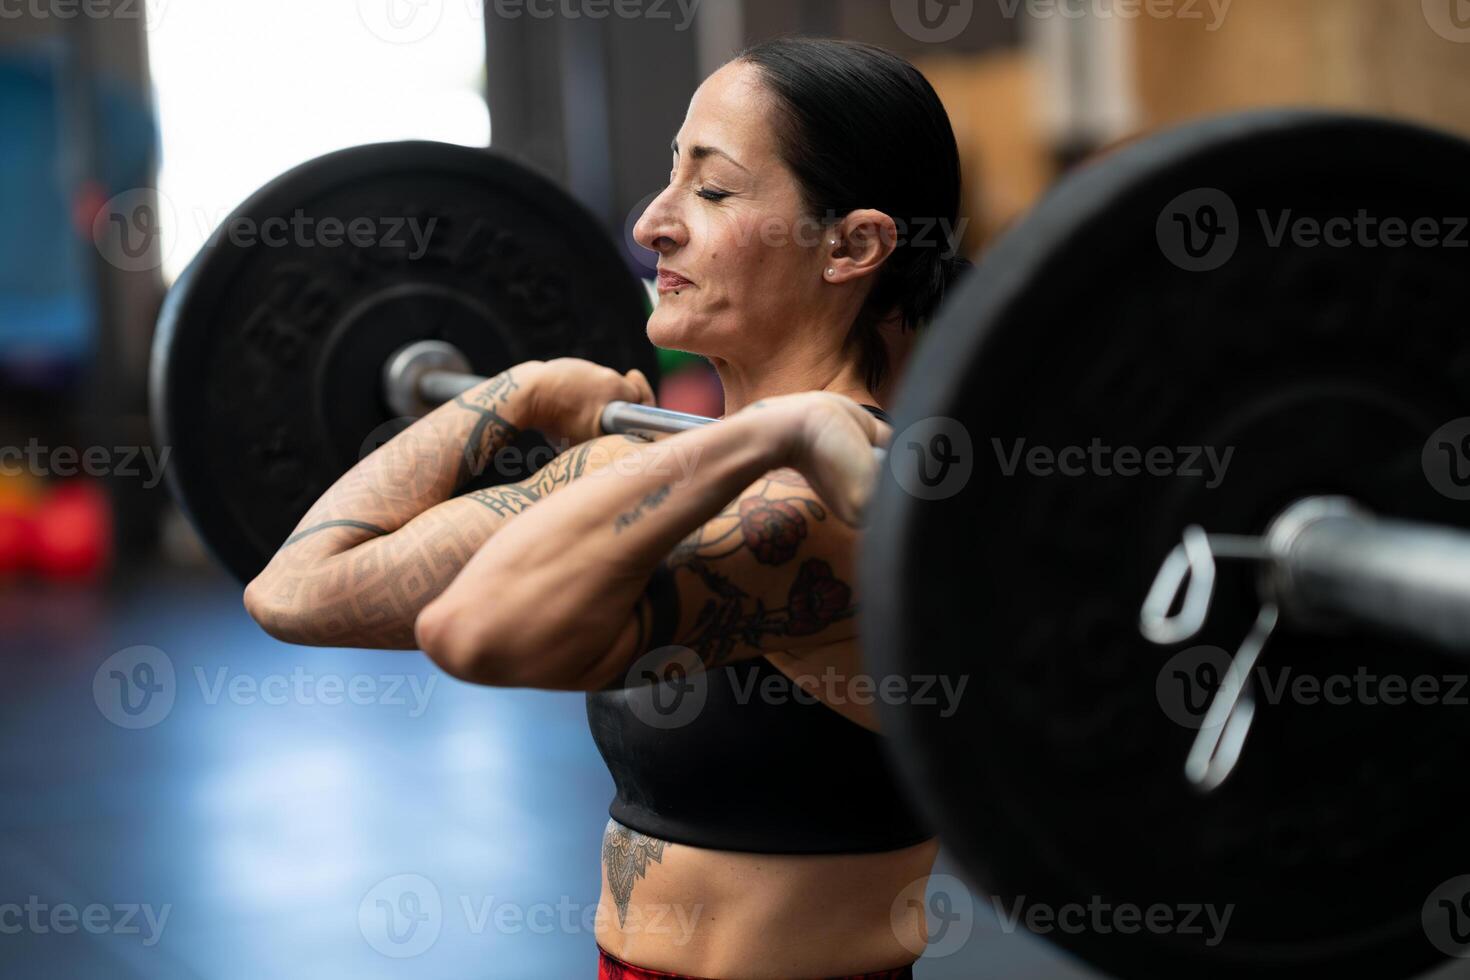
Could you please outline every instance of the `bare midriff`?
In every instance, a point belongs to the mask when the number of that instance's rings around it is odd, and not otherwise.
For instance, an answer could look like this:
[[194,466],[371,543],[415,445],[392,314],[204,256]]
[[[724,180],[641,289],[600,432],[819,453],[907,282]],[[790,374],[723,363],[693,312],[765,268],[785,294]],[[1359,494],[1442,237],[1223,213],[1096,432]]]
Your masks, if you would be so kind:
[[636,966],[700,978],[775,978],[847,976],[901,967],[916,960],[925,947],[924,888],[939,848],[935,840],[901,850],[857,855],[767,855],[711,850],[658,841],[610,822],[605,835],[602,892],[597,920],[597,941],[608,953]]

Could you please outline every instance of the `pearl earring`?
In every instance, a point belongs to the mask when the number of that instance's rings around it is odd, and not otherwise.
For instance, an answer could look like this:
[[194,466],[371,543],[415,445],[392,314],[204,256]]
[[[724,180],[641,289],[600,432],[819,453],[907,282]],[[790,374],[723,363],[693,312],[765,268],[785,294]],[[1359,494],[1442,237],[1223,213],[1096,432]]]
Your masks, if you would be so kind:
[[831,277],[835,275],[835,269],[831,268],[826,269],[826,276]]

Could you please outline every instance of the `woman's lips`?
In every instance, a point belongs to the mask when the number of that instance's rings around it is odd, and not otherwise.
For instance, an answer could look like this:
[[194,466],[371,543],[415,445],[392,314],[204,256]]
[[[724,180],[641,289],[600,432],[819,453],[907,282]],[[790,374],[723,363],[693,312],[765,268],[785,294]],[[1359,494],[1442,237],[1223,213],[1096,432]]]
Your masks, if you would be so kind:
[[658,272],[657,285],[659,293],[675,292],[694,285],[692,281],[677,273],[665,270]]

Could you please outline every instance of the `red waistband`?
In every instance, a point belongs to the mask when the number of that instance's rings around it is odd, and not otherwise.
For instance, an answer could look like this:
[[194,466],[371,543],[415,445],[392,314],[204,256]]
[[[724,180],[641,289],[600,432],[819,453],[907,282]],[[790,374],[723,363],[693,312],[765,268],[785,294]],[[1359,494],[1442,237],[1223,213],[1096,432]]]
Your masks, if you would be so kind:
[[[599,947],[600,958],[598,974],[598,980],[710,980],[710,978],[701,978],[638,967],[618,959]],[[913,980],[912,965],[895,969],[840,977],[823,978],[825,980]]]

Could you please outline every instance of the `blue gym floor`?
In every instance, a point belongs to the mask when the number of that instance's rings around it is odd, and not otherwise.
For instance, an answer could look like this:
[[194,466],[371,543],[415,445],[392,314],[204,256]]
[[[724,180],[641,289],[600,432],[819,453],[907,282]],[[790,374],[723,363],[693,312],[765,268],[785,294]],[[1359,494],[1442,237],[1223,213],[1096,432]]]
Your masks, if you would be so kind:
[[[17,933],[17,916],[0,916],[0,978],[339,978],[578,978],[595,976],[595,938],[582,924],[598,897],[598,851],[612,785],[589,738],[580,696],[481,689],[440,676],[421,655],[296,649],[269,640],[246,618],[236,586],[220,577],[142,574],[111,594],[10,591],[0,599],[0,902],[36,908]],[[976,900],[973,928],[957,927],[918,966],[920,978],[1081,978],[1094,976],[1031,935],[1005,933],[985,902]],[[437,938],[416,956],[415,943],[383,932],[379,898],[401,896],[403,880],[438,892],[441,914],[429,920],[426,904],[399,908],[439,927]],[[174,701],[132,699],[123,711],[113,670],[158,687],[172,668]],[[109,657],[136,646],[147,646],[151,677]]]

